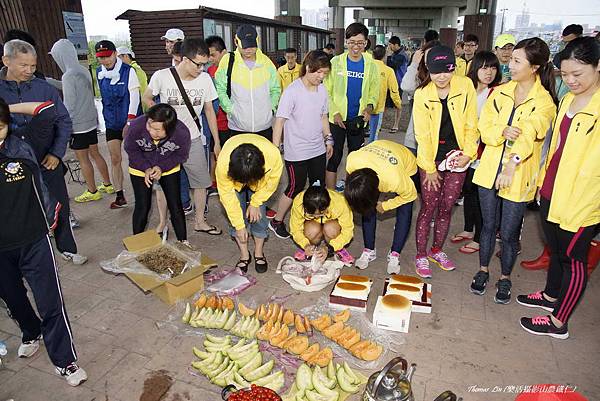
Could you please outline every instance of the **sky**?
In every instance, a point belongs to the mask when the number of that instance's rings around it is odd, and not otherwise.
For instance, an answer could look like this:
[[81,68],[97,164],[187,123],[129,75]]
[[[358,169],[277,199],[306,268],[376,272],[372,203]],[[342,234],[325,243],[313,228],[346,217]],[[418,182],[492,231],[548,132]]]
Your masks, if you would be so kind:
[[[195,8],[201,5],[269,18],[273,18],[274,10],[274,0],[172,0],[168,2],[161,0],[81,0],[85,21],[87,35],[106,35],[110,37],[121,36],[128,36],[128,21],[115,21],[115,17],[128,9],[149,10]],[[570,0],[566,8],[566,0],[529,0],[526,5],[531,15],[530,22],[535,23],[551,23],[562,19],[564,25],[571,23],[577,23],[595,25],[600,24],[600,7],[598,7],[598,0]],[[516,16],[522,12],[524,0],[498,0],[497,14],[501,15],[501,9],[507,8],[505,25],[509,28],[514,26]],[[328,0],[301,0],[301,9],[317,9],[328,6]]]

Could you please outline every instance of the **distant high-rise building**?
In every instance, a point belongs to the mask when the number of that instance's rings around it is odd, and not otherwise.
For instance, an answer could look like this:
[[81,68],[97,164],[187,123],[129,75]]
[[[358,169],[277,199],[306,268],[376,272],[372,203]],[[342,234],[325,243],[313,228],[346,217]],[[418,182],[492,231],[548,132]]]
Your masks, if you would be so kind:
[[530,21],[530,16],[528,8],[527,10],[526,2],[524,2],[523,7],[521,14],[516,16],[516,20],[515,27],[517,29],[525,29],[529,27]]
[[327,24],[328,14],[329,8],[322,8],[317,10],[313,9],[301,9],[302,23],[305,25],[311,26],[323,29],[327,29]]

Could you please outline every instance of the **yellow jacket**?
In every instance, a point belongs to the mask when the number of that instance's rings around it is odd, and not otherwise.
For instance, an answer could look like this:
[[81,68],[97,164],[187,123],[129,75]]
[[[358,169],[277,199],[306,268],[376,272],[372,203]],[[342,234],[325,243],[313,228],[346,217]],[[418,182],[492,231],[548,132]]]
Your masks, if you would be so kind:
[[458,57],[457,59],[456,57],[456,65],[455,74],[458,75],[462,76],[466,76],[470,62],[471,61],[468,62],[464,59],[462,57]]
[[[572,232],[576,232],[582,227],[586,227],[600,223],[600,90],[597,90],[588,105],[574,115],[560,161],[555,180],[553,193],[550,202],[548,221],[559,224],[562,229]],[[538,183],[542,185],[546,171],[558,145],[560,125],[574,98],[573,93],[569,93],[562,99],[554,125],[552,139],[545,165],[542,169]]]
[[396,78],[394,70],[390,67],[386,65],[380,60],[374,60],[379,72],[380,77],[379,94],[379,99],[377,104],[374,109],[374,113],[377,114],[384,112],[385,108],[388,88],[389,89],[391,98],[397,109],[402,109],[401,101],[399,93],[398,82]]
[[220,200],[224,207],[228,217],[233,227],[237,230],[241,229],[245,227],[244,218],[240,204],[235,191],[240,192],[244,186],[243,184],[232,180],[228,175],[229,166],[231,154],[239,145],[249,143],[255,145],[263,153],[265,161],[265,176],[255,185],[249,187],[254,193],[250,200],[250,204],[255,207],[259,207],[270,198],[277,188],[283,169],[283,164],[279,149],[264,137],[254,134],[239,134],[229,139],[224,145],[218,158],[215,171]]
[[350,153],[347,158],[346,168],[348,175],[356,170],[364,168],[369,168],[375,171],[379,179],[379,191],[382,193],[395,193],[397,196],[382,203],[383,209],[386,211],[394,209],[404,204],[414,201],[417,197],[417,193],[413,182],[411,176],[417,173],[417,163],[415,158],[411,151],[403,145],[387,140],[377,140],[356,151]]
[[[427,173],[432,173],[436,171],[435,159],[439,143],[439,135],[442,113],[442,106],[434,83],[430,82],[427,86],[416,90],[414,98],[413,115],[415,138],[418,144],[417,153],[417,165]],[[468,78],[454,74],[450,83],[450,91],[447,98],[449,112],[457,141],[461,150],[473,160],[476,159],[479,135],[477,131],[477,95],[472,81]]]
[[286,64],[278,68],[277,72],[282,91],[290,85],[295,79],[299,78],[302,65],[296,62],[295,68],[290,71]]
[[515,202],[529,202],[534,198],[536,190],[536,182],[539,170],[542,144],[552,120],[556,114],[556,107],[552,98],[537,78],[525,101],[516,107],[511,126],[520,128],[522,133],[510,148],[505,149],[505,139],[502,133],[508,122],[514,107],[514,95],[517,83],[513,80],[495,88],[486,102],[481,112],[478,128],[481,134],[481,140],[486,146],[481,158],[480,164],[474,173],[473,183],[489,189],[493,188],[500,164],[507,159],[507,155],[515,153],[521,158],[521,162],[517,167],[510,187],[499,190],[499,197]]
[[[340,234],[335,238],[331,240],[330,244],[336,252],[341,249],[350,242],[353,237],[354,224],[353,221],[353,215],[343,195],[332,190],[327,189],[331,199],[330,204],[326,211],[324,216],[312,220],[323,224],[329,221],[337,220],[341,228]],[[304,224],[306,220],[303,204],[303,199],[305,190],[297,195],[294,199],[291,212],[290,223],[290,232],[294,241],[304,250],[311,242],[304,236]]]

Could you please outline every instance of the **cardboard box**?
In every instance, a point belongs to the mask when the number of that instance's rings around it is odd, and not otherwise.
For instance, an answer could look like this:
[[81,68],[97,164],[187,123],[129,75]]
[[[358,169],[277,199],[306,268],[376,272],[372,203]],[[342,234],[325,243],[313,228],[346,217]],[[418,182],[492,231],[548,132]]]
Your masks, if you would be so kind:
[[[432,289],[431,284],[427,283],[423,283],[422,294],[420,301],[412,301],[412,312],[421,313],[431,313],[432,307]],[[385,279],[383,295],[386,295],[388,286],[390,282],[389,277]]]
[[388,330],[399,332],[408,333],[410,320],[411,310],[407,308],[404,310],[399,310],[392,312],[388,310],[384,310],[382,302],[383,296],[379,296],[373,313],[373,323],[376,327]]
[[[145,292],[151,291],[164,302],[171,305],[175,303],[179,300],[189,298],[197,292],[203,290],[204,286],[203,273],[209,269],[218,266],[216,262],[202,254],[201,259],[201,264],[193,267],[182,274],[167,281],[160,280],[150,275],[131,273],[126,273],[127,277]],[[162,244],[161,243],[161,237],[153,229],[142,233],[124,238],[123,243],[128,251],[137,252],[142,252]]]

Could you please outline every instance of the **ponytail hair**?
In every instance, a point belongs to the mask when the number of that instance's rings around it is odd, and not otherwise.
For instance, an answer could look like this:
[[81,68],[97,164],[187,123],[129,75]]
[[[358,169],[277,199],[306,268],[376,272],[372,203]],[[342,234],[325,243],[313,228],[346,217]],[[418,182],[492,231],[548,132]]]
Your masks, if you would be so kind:
[[536,73],[538,75],[543,86],[549,93],[556,105],[558,103],[558,99],[556,94],[555,85],[554,69],[553,65],[550,61],[550,51],[548,45],[543,40],[538,37],[534,37],[532,38],[524,39],[517,43],[514,50],[523,49],[530,64],[538,66]]

